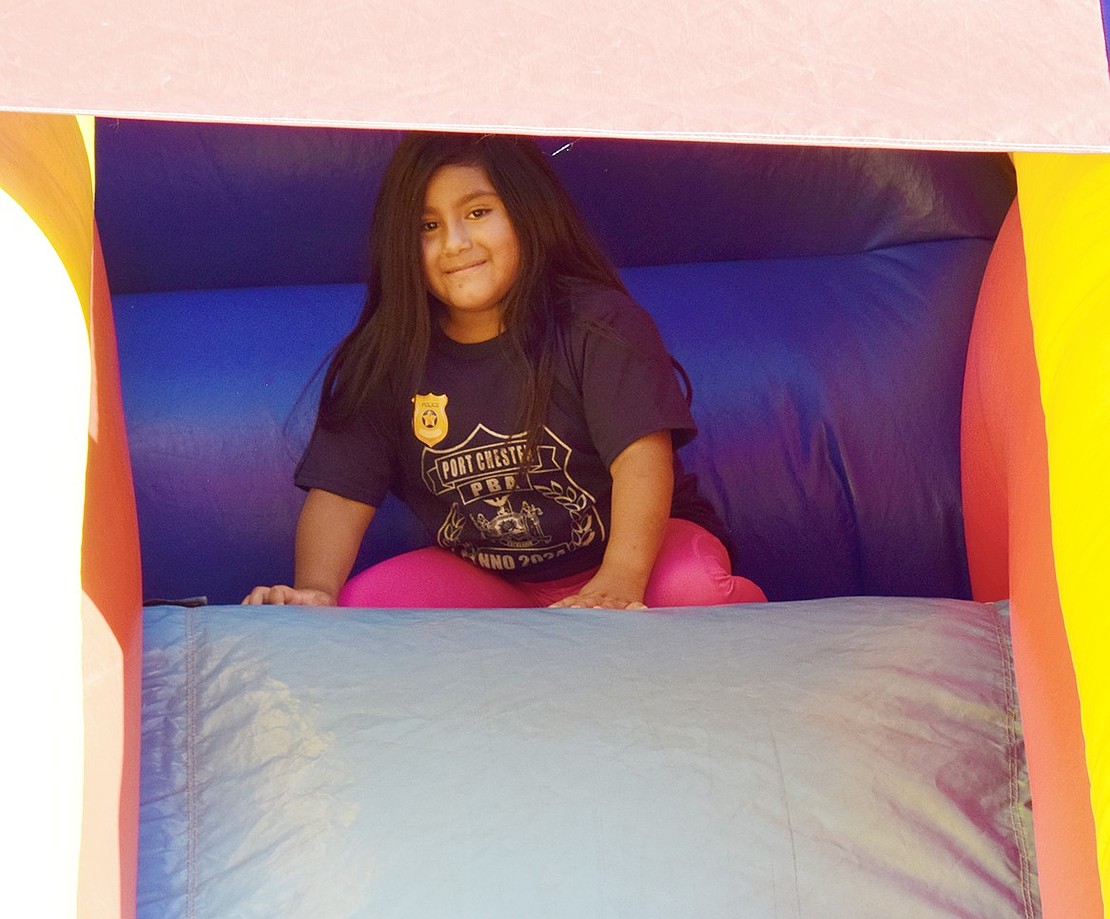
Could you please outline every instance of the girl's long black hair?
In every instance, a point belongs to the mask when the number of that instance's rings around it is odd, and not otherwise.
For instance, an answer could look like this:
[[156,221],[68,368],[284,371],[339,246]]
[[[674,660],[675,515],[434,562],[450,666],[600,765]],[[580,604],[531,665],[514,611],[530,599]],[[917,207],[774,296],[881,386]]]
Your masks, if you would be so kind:
[[324,376],[318,421],[327,428],[342,428],[364,409],[372,394],[387,392],[394,401],[418,387],[429,353],[434,315],[422,268],[420,225],[426,189],[435,171],[447,165],[481,166],[501,199],[518,238],[521,252],[519,275],[505,301],[504,322],[506,334],[528,377],[521,409],[522,430],[528,432],[528,455],[538,446],[550,402],[560,335],[569,321],[566,293],[577,283],[588,282],[624,291],[623,283],[587,229],[542,151],[530,139],[505,135],[474,135],[443,133],[411,133],[402,140],[386,169],[373,213],[369,244],[369,273],[366,300],[356,324],[334,352]]

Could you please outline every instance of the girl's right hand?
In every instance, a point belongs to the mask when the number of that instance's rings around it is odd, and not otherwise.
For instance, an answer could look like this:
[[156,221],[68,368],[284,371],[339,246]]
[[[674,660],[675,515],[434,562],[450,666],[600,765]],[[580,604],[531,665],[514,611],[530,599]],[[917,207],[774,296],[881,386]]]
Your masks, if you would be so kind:
[[322,585],[322,588],[298,588],[282,585],[256,587],[242,600],[242,605],[277,605],[336,606],[339,591],[349,575],[363,536],[375,512],[374,507],[316,488],[309,491],[298,519],[295,556],[295,583]]
[[322,590],[310,589],[297,589],[284,585],[274,586],[259,586],[253,589],[249,595],[243,599],[242,605],[291,605],[314,606],[336,606],[336,597]]

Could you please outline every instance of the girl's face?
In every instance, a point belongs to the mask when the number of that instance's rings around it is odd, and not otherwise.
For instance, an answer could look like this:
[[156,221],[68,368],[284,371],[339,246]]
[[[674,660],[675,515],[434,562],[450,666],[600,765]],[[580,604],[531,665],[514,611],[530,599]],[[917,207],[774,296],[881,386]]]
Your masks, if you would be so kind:
[[436,170],[427,186],[421,223],[423,273],[428,289],[446,307],[440,323],[447,336],[461,342],[478,342],[496,337],[503,329],[504,300],[518,277],[520,263],[520,244],[504,205],[483,169],[477,166],[449,165]]

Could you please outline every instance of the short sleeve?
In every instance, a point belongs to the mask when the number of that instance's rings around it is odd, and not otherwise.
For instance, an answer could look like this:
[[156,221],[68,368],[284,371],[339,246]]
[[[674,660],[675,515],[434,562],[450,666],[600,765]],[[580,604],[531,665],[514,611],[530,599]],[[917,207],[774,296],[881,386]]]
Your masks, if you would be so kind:
[[592,293],[578,314],[578,334],[582,336],[578,352],[581,358],[581,388],[585,418],[593,442],[606,467],[629,445],[642,437],[660,430],[671,430],[675,449],[694,438],[696,427],[668,351],[652,318],[642,307],[622,292],[605,290]]
[[393,482],[395,465],[394,452],[389,439],[374,425],[363,417],[338,430],[329,429],[317,422],[308,446],[294,474],[294,484],[305,490],[317,488],[376,507],[380,506]]

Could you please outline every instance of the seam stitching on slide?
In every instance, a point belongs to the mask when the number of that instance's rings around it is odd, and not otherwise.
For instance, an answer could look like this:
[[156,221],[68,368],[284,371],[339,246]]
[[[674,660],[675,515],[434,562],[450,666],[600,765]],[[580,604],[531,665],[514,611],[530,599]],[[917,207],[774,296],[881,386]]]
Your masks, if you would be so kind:
[[1009,790],[1008,811],[1011,829],[1018,849],[1019,861],[1018,870],[1023,912],[1027,919],[1034,919],[1035,911],[1033,902],[1030,857],[1022,819],[1019,810],[1021,806],[1019,795],[1022,741],[1018,726],[1018,701],[1016,696],[1015,675],[1011,654],[1012,650],[1005,631],[1006,626],[998,606],[991,604],[993,623],[1003,668],[1003,685],[1005,712],[1006,750]]
[[197,658],[195,612],[186,609],[185,616],[186,669],[185,680],[185,736],[186,804],[186,870],[185,913],[186,919],[194,919],[196,912],[198,832],[197,822],[196,753],[195,747],[197,730],[196,665]]

